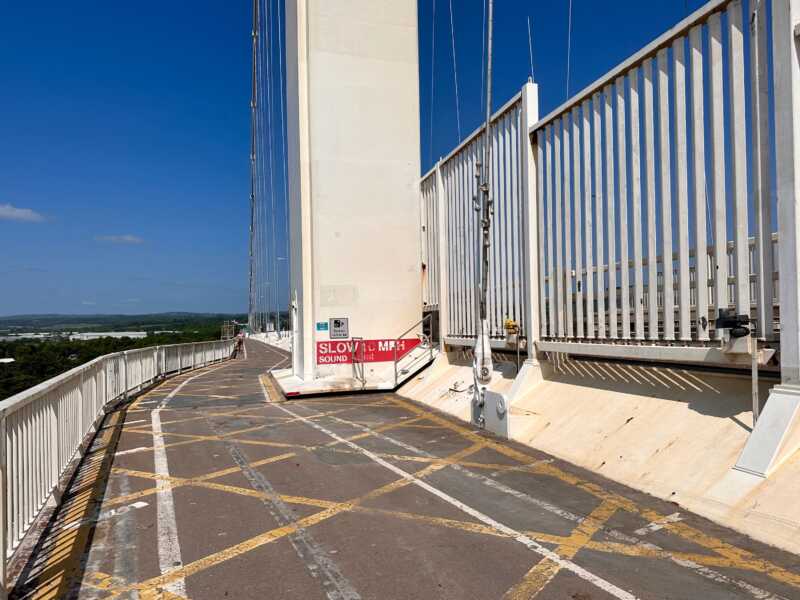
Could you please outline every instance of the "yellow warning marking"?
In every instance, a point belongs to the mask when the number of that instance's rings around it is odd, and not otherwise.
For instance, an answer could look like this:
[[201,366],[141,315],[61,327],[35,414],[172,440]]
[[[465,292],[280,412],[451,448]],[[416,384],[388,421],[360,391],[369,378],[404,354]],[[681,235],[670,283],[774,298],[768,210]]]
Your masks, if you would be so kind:
[[[163,432],[163,436],[168,436],[188,438],[187,441],[164,444],[166,448],[174,447],[206,441],[222,441],[230,436],[235,436],[266,428],[270,428],[298,421],[298,418],[291,418],[280,423],[261,424],[225,433],[219,436],[213,435],[190,434],[174,432]],[[283,448],[297,448],[314,449],[318,446],[312,446],[246,439],[234,439],[233,441],[246,444],[268,446]],[[339,414],[353,409],[346,408],[312,415],[305,418],[315,419]],[[145,435],[152,435],[152,430],[148,427],[141,426],[127,429],[125,433],[137,433]],[[173,424],[205,419],[205,416],[167,421],[162,424]],[[234,413],[208,413],[212,416],[240,416]],[[152,446],[143,446],[140,450],[153,450]],[[412,422],[411,418],[407,422]]]
[[[575,529],[570,536],[562,541],[555,551],[560,557],[571,560],[578,552],[591,538],[617,511],[617,506],[611,503],[603,502],[592,511]],[[561,568],[559,564],[550,559],[545,557],[532,567],[520,582],[506,592],[504,596],[505,600],[521,600],[535,598],[555,576]]]
[[82,586],[86,586],[100,590],[108,590],[126,583],[122,579],[111,575],[100,572],[90,572],[85,575],[81,583]]
[[[172,489],[185,485],[202,486],[203,482],[239,472],[238,466],[224,469],[191,478],[161,477],[153,473],[119,468],[112,469],[112,473],[155,480],[160,479],[170,482]],[[157,493],[156,487],[105,500],[102,506],[111,506],[121,504],[126,504],[134,500]],[[249,463],[251,467],[257,467],[281,461],[295,456],[295,453],[287,453],[270,457]],[[248,490],[234,486],[224,486],[230,491],[236,490],[235,494]],[[215,484],[219,487],[224,484]]]

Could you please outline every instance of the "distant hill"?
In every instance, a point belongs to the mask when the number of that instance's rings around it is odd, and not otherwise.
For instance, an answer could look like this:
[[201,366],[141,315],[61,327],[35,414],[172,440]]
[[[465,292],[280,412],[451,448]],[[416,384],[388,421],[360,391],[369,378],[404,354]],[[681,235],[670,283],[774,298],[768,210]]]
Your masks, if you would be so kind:
[[80,315],[58,314],[41,314],[0,316],[0,331],[25,331],[40,332],[69,330],[74,331],[91,330],[96,331],[129,330],[183,329],[187,326],[200,325],[234,319],[240,322],[246,322],[247,314],[214,313],[166,312],[161,313],[134,315],[108,314]]

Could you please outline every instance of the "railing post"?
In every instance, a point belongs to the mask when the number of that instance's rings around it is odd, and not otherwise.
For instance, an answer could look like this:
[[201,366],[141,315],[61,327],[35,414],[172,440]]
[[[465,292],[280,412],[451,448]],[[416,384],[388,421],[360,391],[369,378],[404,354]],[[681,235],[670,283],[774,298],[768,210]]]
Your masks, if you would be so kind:
[[8,545],[7,536],[8,529],[6,504],[7,492],[6,454],[7,450],[6,420],[5,415],[0,415],[0,600],[7,600],[8,596],[7,584],[6,555],[6,550]]
[[538,222],[538,204],[540,200],[537,195],[537,157],[529,136],[529,129],[539,120],[538,107],[538,86],[530,80],[522,89],[521,96],[522,105],[519,131],[521,151],[521,179],[523,230],[523,276],[525,300],[524,312],[528,359],[536,362],[536,351],[535,344],[540,338],[539,257]]
[[128,396],[128,360],[127,351],[123,351],[123,391],[122,389],[124,399],[127,400]]
[[448,264],[449,252],[447,232],[448,228],[448,210],[442,171],[442,160],[440,159],[436,165],[435,175],[436,197],[436,207],[438,223],[438,250],[437,254],[439,261],[438,267],[439,281],[439,341],[443,352],[444,346],[445,334],[448,330],[450,317],[449,276]]
[[773,63],[775,130],[775,145],[779,271],[781,366],[781,385],[774,386],[736,465],[739,470],[766,477],[800,447],[800,385],[800,288],[800,187],[800,55],[798,33],[800,26],[800,0],[774,0],[772,7]]
[[800,21],[800,0],[775,0],[772,13],[773,47],[776,175],[779,271],[781,365],[781,378],[783,384],[800,384],[800,273],[800,239],[798,239],[800,221],[800,61],[798,54],[797,26]]

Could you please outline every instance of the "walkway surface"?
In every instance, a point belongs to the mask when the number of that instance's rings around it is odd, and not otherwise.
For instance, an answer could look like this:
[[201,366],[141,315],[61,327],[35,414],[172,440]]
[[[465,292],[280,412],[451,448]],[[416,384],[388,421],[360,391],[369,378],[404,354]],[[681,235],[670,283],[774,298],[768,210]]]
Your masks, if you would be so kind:
[[522,446],[497,440],[393,394],[343,396],[281,402],[265,373],[270,366],[285,366],[286,354],[257,343],[249,343],[247,358],[175,377],[110,415],[29,559],[15,568],[19,578],[13,597],[257,599],[460,599],[531,598],[577,600],[616,598],[724,599],[739,598],[800,598],[800,560],[688,514],[675,505],[649,497]]

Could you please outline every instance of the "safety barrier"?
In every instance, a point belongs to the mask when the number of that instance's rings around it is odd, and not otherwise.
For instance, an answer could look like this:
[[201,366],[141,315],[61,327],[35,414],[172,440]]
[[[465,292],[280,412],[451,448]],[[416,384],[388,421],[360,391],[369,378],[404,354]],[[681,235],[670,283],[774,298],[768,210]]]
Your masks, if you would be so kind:
[[105,355],[0,402],[0,552],[0,598],[5,598],[6,562],[15,550],[58,485],[60,479],[102,416],[106,406],[141,390],[163,377],[183,371],[199,368],[230,358],[233,348],[233,340],[151,347]]
[[[491,337],[501,338],[506,317],[520,324],[520,336],[540,351],[696,362],[718,362],[721,332],[713,326],[720,308],[753,318],[761,343],[781,347],[780,360],[797,364],[797,310],[780,310],[787,298],[797,305],[797,251],[793,159],[798,143],[794,126],[777,126],[794,118],[796,56],[790,47],[799,30],[786,20],[795,0],[748,0],[712,0],[540,120],[535,87],[529,83],[493,117],[491,197],[495,200],[489,294]],[[439,311],[446,342],[469,344],[475,335],[479,219],[473,208],[475,164],[480,152],[480,128],[421,179],[425,309]],[[774,191],[787,197],[781,206]]]
[[[475,131],[423,178],[421,182],[423,260],[426,272],[423,282],[425,309],[437,309],[446,293],[449,307],[448,319],[440,321],[446,338],[474,338],[477,332],[476,311],[476,291],[479,284],[478,270],[479,254],[477,243],[480,217],[475,208],[477,193],[477,165],[483,153],[483,126]],[[507,318],[516,321],[524,331],[526,325],[523,308],[525,304],[525,289],[523,283],[523,197],[521,176],[521,158],[527,145],[527,128],[522,119],[522,95],[518,94],[493,115],[491,134],[493,221],[488,292],[488,308],[490,336],[496,338],[505,337],[504,323]],[[442,235],[448,240],[444,255],[438,241]]]
[[[764,339],[774,338],[773,317],[774,278],[769,180],[769,80],[766,67],[766,29],[753,28],[750,45],[745,45],[746,29],[742,1],[713,1],[544,119],[534,129],[540,190],[539,235],[540,288],[540,318],[542,339],[611,341],[644,340],[663,343],[705,341],[723,334],[712,329],[717,309],[735,307],[737,313],[755,317]],[[752,90],[748,97],[745,86],[749,80]],[[747,121],[747,99],[752,122]]]

